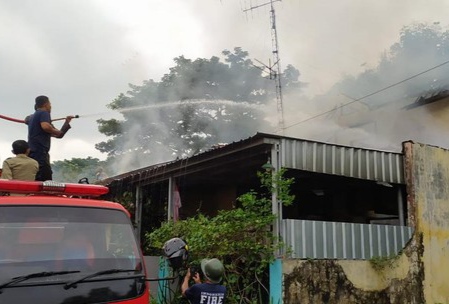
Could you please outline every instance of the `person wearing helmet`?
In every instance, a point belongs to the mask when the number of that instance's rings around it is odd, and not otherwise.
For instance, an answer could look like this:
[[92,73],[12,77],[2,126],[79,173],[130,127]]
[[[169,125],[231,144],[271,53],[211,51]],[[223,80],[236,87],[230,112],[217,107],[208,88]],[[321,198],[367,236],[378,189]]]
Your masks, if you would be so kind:
[[[201,262],[201,268],[205,282],[202,284],[199,273],[192,274],[190,268],[188,270],[181,287],[182,293],[192,304],[206,304],[210,303],[223,304],[225,301],[226,291],[226,287],[220,284],[224,271],[224,267],[220,260],[213,258],[211,259],[203,259]],[[189,287],[189,280],[192,278],[195,284]]]

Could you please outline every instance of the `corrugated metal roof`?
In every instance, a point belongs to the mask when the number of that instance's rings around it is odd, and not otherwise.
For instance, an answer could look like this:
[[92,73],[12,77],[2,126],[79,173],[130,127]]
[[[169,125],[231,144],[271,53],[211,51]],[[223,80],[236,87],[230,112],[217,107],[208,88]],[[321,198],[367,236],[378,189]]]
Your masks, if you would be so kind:
[[[167,179],[171,177],[191,174],[193,172],[199,172],[212,165],[215,167],[224,166],[232,170],[232,166],[228,166],[225,159],[235,159],[237,162],[240,158],[243,166],[247,164],[248,160],[236,156],[244,154],[246,158],[254,158],[255,154],[259,153],[269,153],[271,142],[267,142],[265,135],[256,135],[230,144],[212,148],[209,150],[187,158],[179,159],[161,164],[157,164],[127,172],[119,175],[113,176],[101,181],[100,183],[107,186],[112,187],[134,184],[144,184],[151,183]],[[270,135],[273,136],[277,138],[277,135]]]
[[282,138],[280,141],[281,163],[282,167],[293,169],[298,169],[311,172],[330,174],[382,182],[404,184],[403,159],[402,154],[396,153],[344,146],[298,139]]
[[448,97],[449,95],[449,90],[447,85],[445,88],[440,88],[428,91],[424,93],[419,97],[417,98],[415,102],[404,107],[404,109],[410,110],[411,109],[429,104],[440,100]]
[[[103,184],[111,186],[115,184],[153,182],[173,176],[185,175],[191,172],[199,172],[212,164],[216,167],[222,163],[225,167],[224,157],[231,158],[250,150],[258,149],[259,153],[270,150],[270,145],[279,144],[281,167],[289,169],[297,169],[312,172],[343,176],[389,183],[404,184],[402,154],[396,153],[338,145],[270,134],[258,133],[252,137],[198,154],[191,157],[161,164],[155,165],[132,171],[104,180]],[[242,158],[242,167],[248,161]],[[246,153],[250,159],[254,155]],[[234,170],[230,166],[228,170]]]

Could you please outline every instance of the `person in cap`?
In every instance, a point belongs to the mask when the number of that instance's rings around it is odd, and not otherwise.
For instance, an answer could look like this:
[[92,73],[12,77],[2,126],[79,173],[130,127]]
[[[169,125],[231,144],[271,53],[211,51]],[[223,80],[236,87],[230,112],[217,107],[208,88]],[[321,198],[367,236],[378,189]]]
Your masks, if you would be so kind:
[[[188,270],[181,287],[182,295],[188,299],[193,304],[206,304],[211,303],[222,304],[225,302],[226,290],[226,286],[220,285],[224,272],[224,267],[220,260],[214,258],[210,259],[203,259],[201,262],[201,269],[205,280],[203,284],[199,273],[192,274],[190,267]],[[192,278],[195,284],[189,287],[189,280]]]
[[30,151],[28,143],[24,140],[17,140],[12,143],[12,152],[17,156],[8,158],[3,162],[1,179],[28,180],[34,180],[37,172],[39,168],[38,162],[32,158],[28,157]]
[[30,152],[29,156],[34,159],[39,163],[39,168],[35,180],[41,181],[50,180],[52,179],[52,172],[49,153],[50,149],[51,137],[59,138],[63,138],[66,132],[71,128],[70,123],[72,116],[67,116],[64,124],[60,130],[54,127],[52,123],[50,114],[51,110],[51,103],[48,97],[42,95],[35,98],[35,107],[36,111],[25,120],[28,125],[28,143],[30,148]]

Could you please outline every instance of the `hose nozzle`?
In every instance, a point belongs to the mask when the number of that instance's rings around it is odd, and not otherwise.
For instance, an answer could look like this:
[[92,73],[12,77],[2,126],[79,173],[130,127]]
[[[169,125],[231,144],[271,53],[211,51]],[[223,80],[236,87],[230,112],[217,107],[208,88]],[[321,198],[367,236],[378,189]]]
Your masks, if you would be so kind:
[[52,123],[54,121],[64,120],[68,117],[71,117],[72,119],[74,118],[78,118],[81,116],[77,115],[68,115],[70,116],[60,118],[52,119]]

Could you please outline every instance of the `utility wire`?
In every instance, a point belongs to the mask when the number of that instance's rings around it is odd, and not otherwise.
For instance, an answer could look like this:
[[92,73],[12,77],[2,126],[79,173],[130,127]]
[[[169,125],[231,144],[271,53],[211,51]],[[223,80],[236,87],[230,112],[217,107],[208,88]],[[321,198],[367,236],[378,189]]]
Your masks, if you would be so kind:
[[354,103],[361,100],[372,96],[387,90],[398,85],[408,81],[421,75],[445,65],[449,63],[449,60],[448,60],[444,62],[426,70],[414,75],[395,83],[383,88],[371,93],[361,97],[353,100],[349,102],[336,107],[332,109],[313,116],[293,124],[285,127],[284,129],[287,129],[305,122],[309,121],[327,114],[337,110]]

